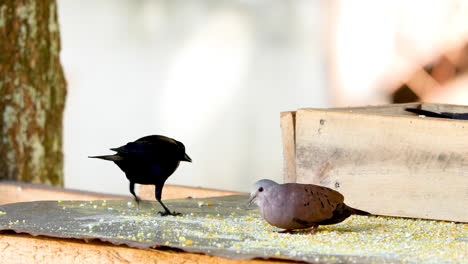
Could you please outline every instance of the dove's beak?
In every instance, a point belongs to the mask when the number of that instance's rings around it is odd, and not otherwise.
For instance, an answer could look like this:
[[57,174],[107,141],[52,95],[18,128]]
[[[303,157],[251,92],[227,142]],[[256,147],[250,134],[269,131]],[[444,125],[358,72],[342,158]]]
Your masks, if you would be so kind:
[[257,193],[256,193],[252,195],[251,195],[246,205],[245,204],[245,209],[251,209],[250,207],[252,203],[253,203],[257,196]]

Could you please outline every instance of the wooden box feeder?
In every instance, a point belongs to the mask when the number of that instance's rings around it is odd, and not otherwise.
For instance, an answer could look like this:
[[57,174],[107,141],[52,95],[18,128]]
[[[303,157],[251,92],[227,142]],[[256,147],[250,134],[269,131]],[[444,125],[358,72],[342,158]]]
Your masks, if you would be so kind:
[[281,124],[283,139],[285,172],[284,182],[312,183],[329,187],[344,193],[347,205],[377,214],[382,215],[468,222],[468,121],[425,117],[404,111],[408,107],[440,112],[468,112],[468,106],[449,105],[425,103],[411,103],[378,106],[325,109],[300,109],[294,112],[281,112]]

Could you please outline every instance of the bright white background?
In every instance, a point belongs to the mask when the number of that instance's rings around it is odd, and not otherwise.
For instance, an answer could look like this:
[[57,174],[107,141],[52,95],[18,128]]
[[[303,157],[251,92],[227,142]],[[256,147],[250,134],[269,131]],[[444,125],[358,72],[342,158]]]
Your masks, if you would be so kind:
[[[372,1],[318,0],[122,0],[80,1],[60,0],[58,9],[62,41],[62,62],[68,83],[68,95],[64,121],[65,187],[103,192],[128,194],[128,183],[124,175],[114,164],[100,160],[90,160],[86,156],[111,153],[108,149],[150,134],[164,134],[184,142],[188,153],[194,160],[193,164],[184,163],[167,182],[174,184],[240,191],[248,191],[252,183],[263,177],[282,181],[282,153],[279,120],[279,112],[305,107],[351,106],[389,103],[392,93],[424,67],[468,43],[468,1],[456,0]],[[468,72],[444,83],[438,83],[432,79],[423,85],[411,87],[422,101],[468,105]]]
[[329,105],[326,89],[324,34],[323,17],[327,10],[323,1],[212,1],[152,0],[132,1],[128,0],[86,1],[60,0],[58,9],[62,42],[62,62],[68,83],[68,94],[64,123],[65,187],[102,192],[128,194],[128,181],[118,167],[110,162],[88,159],[88,155],[112,154],[108,149],[150,134],[163,134],[182,141],[194,163],[182,163],[178,170],[169,178],[168,183],[240,191],[248,191],[252,183],[259,179],[268,178],[281,181],[283,165],[279,116],[280,111],[292,110],[302,107],[325,107]]

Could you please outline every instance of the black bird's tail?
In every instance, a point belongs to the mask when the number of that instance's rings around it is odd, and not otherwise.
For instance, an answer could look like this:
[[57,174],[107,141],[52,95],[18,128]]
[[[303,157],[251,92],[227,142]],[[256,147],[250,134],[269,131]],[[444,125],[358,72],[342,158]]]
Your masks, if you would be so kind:
[[358,215],[371,215],[371,213],[361,210],[349,207],[351,210],[351,214]]
[[111,155],[95,156],[88,156],[88,158],[95,158],[107,160],[112,161],[119,161],[123,159],[123,157],[118,155],[113,154],[115,155]]

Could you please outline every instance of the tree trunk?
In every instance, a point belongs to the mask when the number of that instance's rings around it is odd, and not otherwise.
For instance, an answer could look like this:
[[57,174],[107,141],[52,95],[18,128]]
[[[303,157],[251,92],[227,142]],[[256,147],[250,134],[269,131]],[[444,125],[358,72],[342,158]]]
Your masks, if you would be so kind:
[[62,122],[66,91],[66,83],[59,58],[60,46],[60,37],[57,16],[57,5],[55,0],[0,0],[0,180],[12,180],[59,185],[63,184]]

